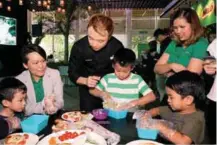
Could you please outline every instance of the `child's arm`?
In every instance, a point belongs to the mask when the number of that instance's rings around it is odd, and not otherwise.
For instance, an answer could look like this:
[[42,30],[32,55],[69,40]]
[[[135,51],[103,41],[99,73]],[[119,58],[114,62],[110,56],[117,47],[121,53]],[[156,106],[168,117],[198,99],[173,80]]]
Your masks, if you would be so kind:
[[156,115],[160,115],[160,112],[159,107],[158,107],[151,109],[146,112],[151,115],[153,117],[158,116]]
[[96,88],[91,88],[90,90],[89,88],[89,93],[94,96],[97,97],[99,97],[103,100],[107,100],[111,99],[111,96],[106,92],[100,90]]
[[137,102],[136,106],[141,106],[149,103],[154,101],[156,98],[156,97],[153,92],[151,92],[147,94],[139,99],[138,100],[138,104]]
[[167,126],[161,123],[157,123],[159,124],[156,124],[156,129],[158,129],[161,134],[162,132],[163,136],[164,136],[171,142],[175,144],[191,144],[192,142],[191,138],[177,131],[167,127]]
[[131,101],[128,103],[119,107],[118,109],[121,110],[129,109],[135,107],[135,106],[139,106],[147,104],[155,100],[156,98],[153,92],[152,92],[148,93],[148,94],[144,96],[139,99]]

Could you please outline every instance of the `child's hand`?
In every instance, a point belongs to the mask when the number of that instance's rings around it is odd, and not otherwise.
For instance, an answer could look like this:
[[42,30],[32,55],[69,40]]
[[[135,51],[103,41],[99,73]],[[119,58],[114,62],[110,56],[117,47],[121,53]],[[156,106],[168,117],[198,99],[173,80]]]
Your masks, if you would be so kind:
[[104,102],[105,101],[106,102],[113,101],[113,100],[109,93],[107,92],[102,92],[102,95],[101,96]]
[[11,124],[12,129],[17,129],[21,128],[20,123],[21,122],[19,118],[16,117],[12,117],[7,119]]
[[136,106],[137,106],[138,102],[138,100],[132,100],[134,101],[130,101],[130,102],[120,106],[116,109],[120,110],[127,110]]

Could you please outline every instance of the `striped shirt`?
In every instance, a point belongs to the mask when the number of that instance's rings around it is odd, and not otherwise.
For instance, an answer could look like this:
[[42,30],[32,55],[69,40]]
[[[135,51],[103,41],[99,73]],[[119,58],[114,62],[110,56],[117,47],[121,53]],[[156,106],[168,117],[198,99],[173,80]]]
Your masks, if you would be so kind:
[[104,76],[97,85],[96,88],[102,91],[105,91],[109,93],[115,101],[122,102],[128,102],[132,100],[138,99],[140,95],[146,96],[144,95],[146,95],[152,91],[142,78],[142,77],[136,74],[132,73],[131,72],[130,77],[124,80],[122,80],[118,79],[114,73],[111,73]]

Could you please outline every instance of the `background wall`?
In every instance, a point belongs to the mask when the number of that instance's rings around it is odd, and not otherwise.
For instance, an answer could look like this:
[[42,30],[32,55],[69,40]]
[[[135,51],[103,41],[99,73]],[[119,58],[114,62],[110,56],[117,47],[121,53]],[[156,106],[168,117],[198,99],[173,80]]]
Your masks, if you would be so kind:
[[8,17],[12,17],[17,19],[17,45],[15,46],[0,45],[0,62],[2,66],[0,68],[0,77],[6,76],[10,76],[19,74],[22,70],[22,66],[20,54],[21,49],[25,42],[25,38],[27,31],[27,11],[25,7],[18,4],[18,0],[12,0],[10,3],[11,7],[11,11],[7,11],[6,7],[7,3],[7,1],[2,1],[5,2],[2,8],[0,8],[0,15],[3,15]]

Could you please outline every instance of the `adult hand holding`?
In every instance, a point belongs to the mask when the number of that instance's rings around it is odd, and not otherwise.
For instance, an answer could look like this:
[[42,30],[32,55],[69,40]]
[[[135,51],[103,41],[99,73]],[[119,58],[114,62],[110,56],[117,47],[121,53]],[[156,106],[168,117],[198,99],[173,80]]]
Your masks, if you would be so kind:
[[86,81],[87,81],[86,84],[88,87],[93,88],[94,88],[100,79],[100,77],[98,76],[89,76]]

